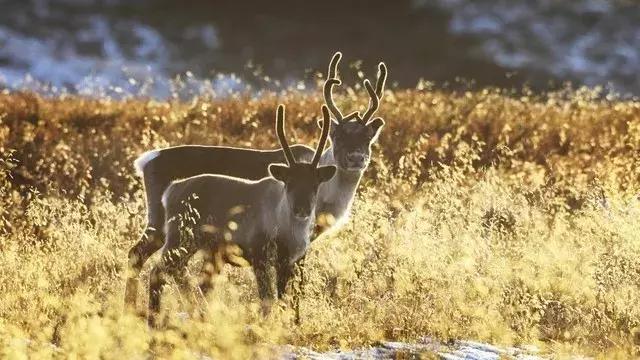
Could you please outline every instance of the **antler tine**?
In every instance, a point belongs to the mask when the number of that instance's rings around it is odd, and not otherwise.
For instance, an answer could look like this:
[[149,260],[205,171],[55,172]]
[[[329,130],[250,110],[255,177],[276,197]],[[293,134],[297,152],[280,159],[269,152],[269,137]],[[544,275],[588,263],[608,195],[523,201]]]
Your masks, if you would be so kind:
[[337,66],[341,59],[342,55],[341,51],[337,51],[333,56],[330,61],[330,66],[329,64],[327,79],[330,79],[337,78]]
[[336,106],[333,100],[332,93],[333,86],[341,84],[340,80],[333,78],[329,78],[325,81],[324,88],[324,96],[326,105],[338,122],[344,121],[344,118],[342,114]]
[[382,98],[387,76],[387,70],[386,66],[384,62],[380,62],[378,67],[379,67],[378,75],[376,83],[376,94],[379,100],[380,99]]
[[364,81],[364,85],[368,92],[370,97],[369,107],[363,116],[360,121],[365,124],[366,124],[377,110],[379,106],[379,99],[373,87],[368,79]]
[[278,138],[283,150],[287,162],[289,166],[295,165],[296,163],[294,156],[291,150],[287,141],[284,126],[285,117],[284,115],[285,109],[284,105],[279,105],[277,109],[276,126],[276,130]]
[[321,137],[317,146],[315,154],[311,164],[315,168],[319,162],[326,143],[330,128],[332,122],[329,114],[329,110],[327,106],[323,104],[322,109],[323,117],[323,121]]

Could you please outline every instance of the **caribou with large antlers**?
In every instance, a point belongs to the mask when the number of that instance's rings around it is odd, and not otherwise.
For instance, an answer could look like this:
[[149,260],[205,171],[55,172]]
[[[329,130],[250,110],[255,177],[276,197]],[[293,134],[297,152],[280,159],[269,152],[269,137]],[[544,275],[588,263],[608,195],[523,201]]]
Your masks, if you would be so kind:
[[[142,155],[134,163],[138,174],[142,176],[146,193],[147,213],[147,226],[139,241],[129,251],[129,270],[124,300],[131,305],[135,305],[138,291],[139,274],[144,264],[152,254],[159,250],[164,243],[165,237],[163,226],[164,220],[164,210],[161,203],[161,196],[169,184],[174,180],[206,173],[218,174],[243,178],[249,180],[257,180],[268,176],[268,165],[273,163],[286,161],[284,150],[262,150],[215,146],[186,145],[153,150]],[[377,109],[383,94],[387,73],[384,63],[380,63],[376,87],[374,91],[369,81],[365,81],[365,86],[371,98],[369,107],[362,118],[357,110],[344,117],[335,104],[332,96],[333,86],[340,83],[337,77],[337,67],[342,55],[338,51],[332,58],[329,66],[328,77],[324,85],[323,92],[326,104],[334,118],[330,133],[331,147],[323,153],[320,159],[320,165],[335,165],[338,169],[336,175],[329,181],[322,184],[319,191],[316,214],[323,215],[319,233],[345,221],[362,175],[369,163],[371,147],[376,140],[384,124],[383,120],[379,118],[369,121]],[[294,156],[299,159],[309,160],[314,154],[314,150],[303,145],[294,145],[290,149]]]
[[[362,117],[357,111],[344,117],[340,111],[334,103],[331,86],[324,86],[324,97],[327,105],[335,119],[331,128],[330,136],[332,147],[324,153],[320,162],[322,164],[335,164],[338,169],[336,176],[330,181],[320,187],[318,206],[316,210],[319,215],[330,215],[328,224],[319,223],[320,226],[325,225],[321,231],[334,226],[339,223],[346,221],[359,182],[370,161],[371,147],[376,141],[385,122],[380,117],[370,120],[378,109],[384,90],[387,74],[386,66],[381,61],[379,69],[375,90],[369,80],[364,80],[364,85],[370,97],[369,107]],[[337,66],[341,58],[341,53],[337,52],[331,60],[328,73],[328,79],[337,79]]]
[[[279,278],[290,276],[290,269],[306,252],[315,218],[316,199],[319,186],[333,177],[336,171],[335,165],[318,166],[328,135],[331,122],[326,105],[322,109],[324,118],[321,138],[310,163],[297,161],[287,142],[284,127],[284,106],[280,105],[277,111],[276,128],[287,164],[271,164],[268,168],[271,176],[255,181],[221,175],[205,174],[174,182],[165,191],[162,198],[165,214],[166,241],[160,263],[152,270],[150,284],[149,321],[153,327],[159,309],[162,287],[168,274],[180,276],[188,261],[197,250],[203,250],[205,261],[200,289],[206,296],[211,278],[218,270],[221,264],[214,259],[226,256],[222,244],[232,243],[240,247],[242,256],[250,263],[255,271],[260,298],[265,301],[275,300],[277,293],[277,283],[288,280]],[[273,279],[273,274],[277,274],[278,279]]]

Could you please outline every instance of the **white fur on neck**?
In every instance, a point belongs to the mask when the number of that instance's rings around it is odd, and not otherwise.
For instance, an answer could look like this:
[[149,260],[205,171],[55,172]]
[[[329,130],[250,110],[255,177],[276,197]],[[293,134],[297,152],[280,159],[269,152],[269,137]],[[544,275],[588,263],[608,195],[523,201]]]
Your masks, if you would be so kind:
[[[348,221],[352,204],[355,197],[355,194],[364,170],[349,174],[349,178],[345,178],[347,173],[339,168],[332,179],[320,185],[318,196],[318,202],[316,208],[318,212],[330,212],[334,217],[335,222],[330,228],[337,229]],[[333,149],[330,148],[323,153],[320,162],[321,165],[333,165],[338,166],[333,153]]]

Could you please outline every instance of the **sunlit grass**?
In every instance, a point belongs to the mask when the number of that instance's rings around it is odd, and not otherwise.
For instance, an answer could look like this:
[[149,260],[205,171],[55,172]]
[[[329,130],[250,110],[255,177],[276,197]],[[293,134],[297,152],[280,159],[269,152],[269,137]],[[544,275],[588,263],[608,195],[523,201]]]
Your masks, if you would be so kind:
[[[289,298],[269,319],[261,318],[252,273],[245,269],[228,269],[218,278],[208,303],[194,310],[172,287],[164,298],[169,325],[165,331],[149,332],[142,317],[122,311],[127,249],[140,237],[145,213],[140,181],[134,176],[132,160],[145,149],[182,143],[223,144],[268,148],[277,146],[273,126],[277,102],[287,104],[291,137],[308,144],[317,137],[316,120],[321,104],[318,96],[285,92],[256,98],[238,95],[221,101],[206,96],[187,102],[89,100],[70,96],[46,99],[29,93],[0,94],[0,350],[5,357],[143,358],[150,354],[187,358],[206,356],[240,359],[275,356],[278,344],[288,343],[321,349],[369,345],[381,339],[414,340],[424,336],[484,340],[506,345],[532,343],[552,352],[627,357],[639,355],[635,339],[640,322],[639,189],[640,103],[605,99],[588,90],[524,96],[497,90],[460,93],[440,92],[421,85],[417,90],[386,92],[380,111],[387,124],[354,206],[352,218],[343,228],[314,242],[306,260],[306,279],[300,304],[301,325],[295,325]],[[366,106],[361,89],[352,89],[339,99],[344,110]],[[139,302],[145,303],[147,294],[141,291]]]

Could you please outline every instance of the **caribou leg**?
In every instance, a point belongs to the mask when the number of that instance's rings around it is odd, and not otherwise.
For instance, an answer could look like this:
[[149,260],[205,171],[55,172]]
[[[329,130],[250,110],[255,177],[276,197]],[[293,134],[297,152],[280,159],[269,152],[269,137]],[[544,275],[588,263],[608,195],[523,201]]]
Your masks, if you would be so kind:
[[168,278],[171,277],[180,285],[184,286],[186,278],[180,278],[184,273],[188,261],[194,253],[194,249],[190,246],[184,247],[179,247],[179,243],[168,237],[168,246],[164,249],[162,257],[160,261],[152,270],[150,274],[149,291],[149,300],[148,323],[150,327],[154,328],[158,326],[158,317],[160,310],[161,297],[164,285],[166,285]]
[[157,251],[164,245],[164,236],[162,232],[151,227],[148,226],[141,238],[130,250],[128,255],[129,263],[125,293],[125,305],[135,309],[137,299],[139,284],[139,275],[145,262]]
[[262,303],[261,307],[263,315],[267,315],[271,312],[271,307],[277,298],[277,271],[276,267],[277,253],[277,247],[274,241],[269,241],[263,247],[262,251],[259,251],[255,257],[253,266],[258,288],[258,292]]

